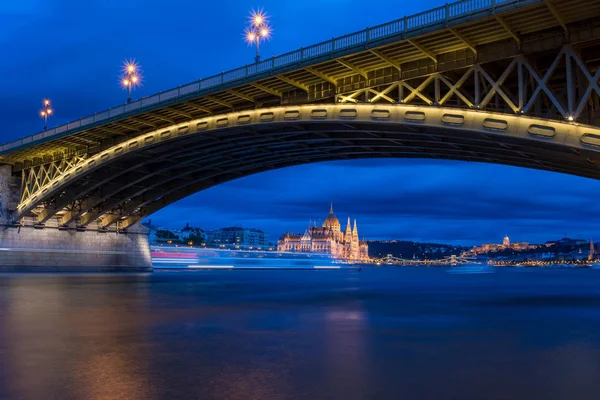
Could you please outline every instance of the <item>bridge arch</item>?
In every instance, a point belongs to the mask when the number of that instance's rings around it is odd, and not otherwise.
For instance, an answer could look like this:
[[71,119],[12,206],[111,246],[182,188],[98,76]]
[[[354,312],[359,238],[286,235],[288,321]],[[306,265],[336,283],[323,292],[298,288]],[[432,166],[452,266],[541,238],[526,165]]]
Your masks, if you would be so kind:
[[89,157],[23,198],[17,209],[16,218],[35,213],[39,224],[57,216],[63,226],[75,222],[82,227],[98,219],[105,228],[118,222],[121,228],[126,228],[164,207],[187,196],[212,186],[259,172],[313,162],[365,158],[433,158],[495,163],[552,171],[598,179],[600,175],[600,129],[567,121],[546,120],[519,115],[496,114],[479,110],[397,104],[343,104],[339,103],[280,107],[237,112],[197,119],[142,134]]

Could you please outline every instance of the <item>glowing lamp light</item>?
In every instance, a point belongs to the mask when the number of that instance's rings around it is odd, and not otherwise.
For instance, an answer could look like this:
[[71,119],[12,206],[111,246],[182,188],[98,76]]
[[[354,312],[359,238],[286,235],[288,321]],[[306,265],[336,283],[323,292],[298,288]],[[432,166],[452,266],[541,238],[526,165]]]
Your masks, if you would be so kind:
[[574,121],[574,117],[571,115],[569,115],[567,119],[568,119],[568,121],[572,122]]
[[261,40],[268,40],[271,34],[271,29],[268,24],[268,16],[262,11],[252,11],[249,20],[249,24],[245,31],[245,38],[249,45],[256,45],[256,51],[255,62],[259,63],[260,59],[259,50]]
[[44,99],[42,103],[44,108],[41,110],[40,115],[44,120],[44,131],[46,131],[47,127],[47,123],[48,117],[52,114],[53,110],[50,107],[50,100],[46,98],[47,99]]
[[259,27],[264,23],[266,23],[266,18],[262,11],[256,11],[258,12],[253,12],[251,17],[253,21],[253,23],[255,27]]
[[139,85],[142,79],[139,71],[140,69],[138,64],[133,60],[129,60],[131,61],[126,61],[123,65],[123,76],[122,74],[121,79],[122,86],[128,91],[127,103],[131,103],[131,92],[134,87]]

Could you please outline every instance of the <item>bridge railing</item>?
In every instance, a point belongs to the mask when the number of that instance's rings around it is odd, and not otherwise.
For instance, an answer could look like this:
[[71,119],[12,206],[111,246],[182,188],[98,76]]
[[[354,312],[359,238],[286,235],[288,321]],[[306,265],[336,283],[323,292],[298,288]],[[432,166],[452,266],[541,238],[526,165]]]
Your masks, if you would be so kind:
[[398,36],[406,36],[412,33],[419,32],[428,27],[449,23],[469,15],[488,12],[495,12],[497,7],[513,6],[519,7],[542,2],[545,0],[460,0],[443,6],[360,31],[294,51],[197,81],[192,83],[152,95],[145,98],[79,119],[35,135],[11,142],[0,146],[0,154],[12,149],[20,147],[39,140],[43,140],[62,133],[94,124],[110,118],[116,117],[124,113],[135,111],[148,106],[156,106],[163,102],[171,101],[182,96],[188,96],[237,81],[241,81],[266,72],[283,68],[301,62],[308,62],[327,56],[335,56],[336,52],[346,51],[355,47]]

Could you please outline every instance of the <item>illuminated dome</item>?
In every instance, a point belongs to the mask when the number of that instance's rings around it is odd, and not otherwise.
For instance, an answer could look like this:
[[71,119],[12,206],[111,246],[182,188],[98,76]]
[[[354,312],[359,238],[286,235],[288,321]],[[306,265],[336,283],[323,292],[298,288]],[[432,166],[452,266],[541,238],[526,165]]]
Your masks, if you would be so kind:
[[324,221],[323,225],[322,226],[329,229],[339,231],[341,226],[339,221],[335,215],[334,216],[333,210],[332,203],[330,207],[330,212],[329,214]]

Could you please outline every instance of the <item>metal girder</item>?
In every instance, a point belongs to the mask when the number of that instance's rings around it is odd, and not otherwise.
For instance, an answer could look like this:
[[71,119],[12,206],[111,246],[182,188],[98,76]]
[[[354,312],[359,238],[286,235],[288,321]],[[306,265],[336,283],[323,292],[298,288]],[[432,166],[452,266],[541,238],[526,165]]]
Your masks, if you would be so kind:
[[226,92],[232,95],[242,99],[250,102],[256,104],[256,100],[252,97],[235,90],[231,89],[227,90],[226,91]]
[[[149,188],[150,190],[132,199],[127,205],[120,207],[120,214],[110,210],[106,212],[107,218],[103,220],[102,225],[106,227],[121,218],[154,201],[159,197],[163,197],[174,191],[178,190],[187,186],[192,181],[206,181],[225,173],[243,174],[237,169],[254,165],[251,161],[254,157],[259,162],[274,162],[282,157],[287,152],[274,152],[276,153],[268,152],[267,156],[258,154],[244,160],[235,157],[229,158],[220,164],[207,166],[205,165],[198,169],[192,170],[187,170],[173,177],[167,182],[154,182]],[[288,152],[308,151],[314,154],[320,154],[327,153],[322,146],[311,146],[302,142],[294,143],[294,146]],[[208,170],[208,176],[206,173],[198,174],[201,170]],[[305,149],[307,150],[297,150],[297,148]],[[166,186],[160,186],[166,183]]]
[[518,45],[521,45],[521,40],[520,38],[513,30],[504,19],[504,18],[497,14],[494,14],[494,15],[496,19],[501,25],[507,33],[509,33],[511,37],[515,40]]
[[[114,175],[103,176],[101,180],[86,184],[87,191],[79,193],[72,192],[67,196],[63,196],[61,202],[56,201],[54,209],[47,207],[40,215],[40,223],[44,222],[55,214],[59,212],[71,202],[69,199],[84,196],[91,192],[92,196],[87,196],[87,202],[80,202],[79,211],[69,213],[68,219],[62,222],[66,224],[81,216],[78,226],[85,226],[96,219],[100,215],[92,209],[102,204],[103,208],[113,209],[129,198],[143,192],[148,185],[140,187],[141,182],[150,179],[153,185],[170,180],[171,176],[155,178],[175,168],[184,168],[189,173],[188,165],[193,167],[191,172],[198,168],[192,166],[203,159],[202,154],[204,158],[199,168],[205,168],[208,164],[211,168],[215,168],[214,162],[209,160],[218,152],[227,147],[252,143],[256,145],[267,143],[271,140],[276,140],[267,135],[261,135],[259,139],[251,138],[246,138],[242,141],[236,140],[226,140],[212,147],[208,147],[203,141],[191,146],[186,146],[174,152],[167,153],[160,157],[151,159],[155,164],[167,161],[173,162],[165,166],[140,169],[138,165],[127,167],[114,167],[119,172]],[[205,134],[202,138],[207,138],[211,135]],[[232,155],[229,159],[236,159]]]
[[[123,216],[119,214],[105,214],[99,218],[101,220],[100,224],[103,228],[107,228],[108,227],[122,218],[123,218]],[[116,229],[119,229],[118,225]],[[123,229],[125,229],[129,226],[127,226]]]
[[392,91],[397,88],[398,84],[392,84],[385,88],[381,91],[380,92],[373,89],[370,89],[370,93],[372,93],[376,95],[374,97],[370,99],[370,102],[376,102],[380,99],[384,99],[393,104],[397,101],[388,96],[387,95]]
[[487,94],[484,98],[477,106],[479,108],[485,108],[486,106],[491,100],[495,94],[499,94],[509,106],[515,113],[520,111],[518,106],[514,104],[507,94],[500,87],[506,80],[514,68],[517,64],[517,58],[515,58],[504,71],[500,78],[496,81],[490,77],[490,75],[479,65],[475,65],[475,72],[481,74],[485,78],[492,88]]
[[90,207],[89,204],[93,204],[97,199],[89,197],[82,200],[76,206],[69,210],[64,213],[61,218],[60,223],[62,225],[68,225],[79,216],[82,211]]
[[[138,184],[143,181],[166,172],[173,167],[169,165],[158,168],[154,167],[149,169],[139,165],[135,165],[128,168],[121,168],[117,167],[118,173],[114,175],[103,177],[103,180],[86,185],[87,191],[78,194],[81,196],[93,191],[93,196],[86,197],[86,202],[82,202],[79,207],[79,213],[72,213],[68,216],[74,219],[86,212],[92,213],[84,218],[80,225],[84,226],[93,221],[92,208],[122,191]],[[153,158],[153,162],[158,163],[174,160],[176,160],[177,164],[183,166],[195,162],[195,160],[186,162],[179,160],[179,157],[193,154],[197,154],[200,149],[206,149],[206,145],[203,141],[198,144],[184,147],[179,150],[169,153],[157,158]],[[68,204],[68,200],[61,203],[54,209],[45,209],[43,217],[38,216],[41,224],[53,215],[62,210]],[[73,192],[70,196],[77,196]],[[69,219],[65,224],[71,222]]]
[[322,79],[327,82],[331,83],[332,85],[337,86],[337,82],[332,77],[328,76],[312,67],[305,67],[304,69],[314,75]]
[[[105,219],[104,222],[122,220],[121,228],[126,228],[144,217],[174,202],[199,190],[215,185],[221,180],[215,180],[216,177],[202,177],[197,180],[190,176],[183,186],[176,184],[164,189],[157,190],[156,193],[160,193],[160,197],[153,200],[148,200],[133,204],[128,210],[123,210],[121,214],[111,213],[109,219]],[[495,141],[490,141],[490,147],[484,151],[469,147],[449,146],[453,144],[438,140],[439,146],[444,151],[436,155],[441,158],[451,158],[447,154],[470,154],[462,157],[468,159],[489,162],[500,162],[497,160],[518,159],[528,166],[534,168],[556,169],[555,165],[544,164],[541,160],[533,160],[529,154],[522,151],[517,157],[517,153],[507,150],[506,154],[500,155],[500,151],[494,146]],[[328,153],[324,156],[317,154],[306,155],[308,162],[316,161],[321,158],[330,159],[337,155],[362,153],[363,154],[387,154],[398,157],[403,153],[409,153],[418,154],[415,148],[403,150],[393,145],[373,146],[357,146],[353,142],[346,146],[332,145],[336,151]],[[284,159],[275,163],[272,161],[264,162],[265,170],[270,165],[287,166],[290,159]],[[261,166],[254,165],[252,169],[248,169],[246,172],[240,171],[237,175],[261,170]],[[426,156],[433,157],[437,156],[429,150]],[[364,147],[370,150],[360,151],[355,150]],[[298,154],[298,159],[303,159]],[[421,150],[427,150],[426,146]],[[227,177],[222,180],[227,181]]]
[[152,117],[162,120],[171,124],[175,124],[175,121],[167,117],[165,117],[156,113],[151,115],[153,116]]
[[185,104],[190,106],[198,110],[199,111],[204,112],[210,115],[213,115],[214,113],[212,110],[205,107],[203,107],[192,102],[186,102]]
[[[258,152],[253,153],[251,155],[240,157],[236,156],[235,153],[231,153],[232,150],[243,148],[236,143],[228,143],[229,149],[225,148],[224,147],[220,154],[229,154],[230,156],[224,164],[217,165],[205,162],[199,163],[200,168],[208,168],[207,173],[226,173],[230,171],[235,171],[244,166],[252,166],[255,162],[264,161],[266,157]],[[370,141],[366,141],[359,135],[364,135],[361,132],[354,130],[350,133],[340,129],[338,134],[330,133],[332,145],[335,148],[343,148],[337,142],[358,149],[363,148],[368,153],[377,148],[380,147],[376,142]],[[90,214],[85,214],[85,222],[88,218],[92,220],[98,218],[98,214],[102,212],[105,214],[115,215],[120,218],[127,217],[128,213],[133,212],[138,208],[141,207],[137,201],[130,200],[130,196],[128,195],[121,198],[117,198],[110,201],[130,201],[130,203],[126,203],[124,207],[119,205],[120,212],[110,212],[103,208],[104,209],[94,211]],[[317,144],[312,144],[308,141],[314,140],[314,134],[312,139],[310,136],[310,131],[307,130],[307,136],[302,139],[308,142],[304,144],[300,144],[293,141],[288,138],[285,140],[295,148],[299,148],[299,147],[310,150],[314,150],[315,153],[323,153],[323,151],[327,152],[327,145]],[[466,153],[479,154],[479,151],[472,149],[476,146],[477,138],[470,137],[468,141],[465,142],[467,147],[457,144],[458,148]],[[164,195],[162,189],[157,192],[150,193],[139,200],[143,203],[148,204],[148,202],[152,202]],[[423,132],[417,131],[416,135],[420,136],[433,137],[434,140],[438,142],[446,143],[446,140],[437,140],[434,136],[443,134],[441,133],[436,133],[436,130],[432,130],[428,132]],[[174,184],[175,186],[180,185],[189,185],[190,183],[186,177],[190,172],[184,168],[181,173],[183,174],[179,178],[175,177],[177,179],[182,178]],[[283,155],[283,151],[277,151],[268,155],[268,157],[273,157],[273,163],[278,162]],[[255,137],[244,137],[250,141],[246,146],[257,146],[253,141],[263,136],[262,134],[259,134]],[[496,143],[496,140],[490,140],[489,141],[494,143],[488,150],[497,152],[499,147]],[[460,113],[457,109],[449,109],[445,111],[439,111],[439,116],[445,113]],[[417,139],[411,139],[404,129],[403,140],[409,142],[413,142]],[[159,184],[155,179],[149,180],[149,185],[144,185],[140,188],[142,190],[156,183]],[[196,175],[202,179],[206,179],[206,173]],[[453,135],[447,136],[446,134],[445,139],[452,139]],[[301,157],[295,153],[289,157]],[[288,135],[284,132],[281,132],[282,137]],[[388,154],[388,151],[382,151],[381,154]],[[379,135],[385,139],[387,140],[386,135]],[[214,154],[215,152],[211,150],[207,153]],[[391,136],[396,139],[397,135],[396,134]],[[73,208],[71,211],[77,211],[77,208]],[[240,173],[244,175],[243,168]],[[279,110],[279,112],[283,113],[285,111]],[[423,106],[422,110],[427,110]],[[434,116],[437,111],[433,111]],[[71,214],[68,218],[73,218]],[[404,115],[403,112],[398,115]],[[502,118],[502,116],[498,116],[497,118]],[[442,124],[438,129],[443,127]],[[432,118],[431,114],[428,118]],[[235,128],[235,132],[239,129]],[[201,136],[205,136],[204,132]],[[424,149],[428,149],[426,145]],[[79,210],[81,210],[81,206],[79,206]],[[126,205],[131,203],[131,206]],[[114,184],[119,183],[115,181]],[[305,126],[304,129],[308,129]],[[334,128],[333,132],[336,132]],[[458,137],[460,140],[460,135]]]
[[284,82],[288,83],[288,84],[304,91],[308,94],[309,90],[307,86],[301,83],[280,74],[276,76],[276,78],[283,81]]
[[579,118],[585,106],[593,91],[595,91],[598,96],[600,96],[600,86],[597,84],[600,80],[600,67],[593,76],[585,64],[577,54],[570,48],[569,56],[574,60],[576,64],[580,69],[584,76],[588,82],[588,86],[584,93],[579,100],[579,104],[575,110],[570,110],[572,113],[574,119]]
[[270,88],[264,85],[254,82],[256,83],[250,83],[250,86],[252,86],[261,90],[267,93],[275,96],[280,98],[282,97],[282,93],[276,90]]
[[438,62],[437,57],[432,53],[420,45],[415,42],[415,41],[410,39],[406,39],[406,41],[425,55],[434,61],[434,62],[437,66]]
[[110,123],[112,124],[126,129],[127,129],[136,133],[139,133],[140,131],[140,130],[127,124],[128,123],[118,121],[114,121]]
[[360,102],[355,98],[360,95],[365,93],[367,89],[362,89],[360,90],[354,91],[354,92],[346,96],[342,94],[338,95],[337,97],[337,101],[343,103],[351,102],[352,103],[356,103]]
[[346,60],[341,59],[337,58],[339,59],[335,59],[336,62],[349,69],[368,80],[368,76],[366,72],[360,68],[359,68]]
[[443,105],[454,95],[460,98],[467,106],[472,108],[474,106],[473,103],[460,92],[460,89],[463,85],[470,77],[474,71],[474,67],[470,67],[463,75],[456,84],[452,84],[448,79],[441,74],[439,74],[439,79],[448,86],[449,90],[445,96],[439,100],[439,104]]
[[159,128],[158,127],[157,125],[146,121],[140,118],[130,117],[131,120],[147,126],[149,126],[155,129]]
[[125,133],[121,131],[115,130],[106,126],[102,126],[97,128],[99,129],[99,130],[107,132],[110,134],[115,134],[121,136],[126,136],[126,133]]
[[184,117],[189,119],[193,119],[195,117],[190,114],[183,112],[179,110],[175,109],[171,107],[168,107],[164,109],[175,114],[177,114]]
[[[167,187],[160,188],[145,194],[137,200],[133,199],[127,206],[120,208],[120,214],[113,211],[107,213],[110,217],[112,221],[125,217],[136,210],[154,201],[158,198],[162,198],[173,192],[185,187],[195,180],[205,180],[210,179],[217,175],[212,175],[208,177],[204,174],[199,174],[195,179],[194,176],[198,171],[185,171],[184,173],[173,178],[173,182],[169,183]],[[382,147],[374,142],[371,144],[366,145],[358,143],[351,139],[346,139],[335,137],[329,139],[333,142],[345,143],[347,148],[363,148],[369,151],[375,146]],[[235,171],[235,165],[246,166],[254,165],[251,159],[242,160],[236,159],[231,159],[232,164],[228,164],[228,168],[219,168],[207,167],[211,170],[216,171],[217,174],[229,171]],[[294,145],[315,151],[322,154],[325,146],[305,144],[303,147],[300,143],[293,143]],[[432,141],[447,143],[438,139],[435,134],[425,134],[424,137],[431,137]],[[336,144],[330,144],[334,150],[343,148]],[[386,141],[390,138],[379,135],[382,140]],[[283,153],[274,154],[274,157],[282,157]],[[476,141],[470,140],[470,145],[475,146]],[[257,163],[261,156],[252,156],[257,158]],[[392,140],[396,146],[395,140],[393,135]],[[485,143],[495,142],[493,139]],[[158,182],[155,186],[153,187],[161,186]],[[293,148],[289,151],[296,152]],[[325,151],[324,154],[331,154]],[[457,148],[462,150],[462,146]],[[261,162],[265,162],[264,157]]]
[[529,100],[521,111],[526,114],[530,110],[541,91],[544,91],[554,105],[564,118],[569,118],[569,116],[561,104],[556,98],[547,84],[550,78],[554,73],[563,56],[565,55],[565,48],[563,47],[558,55],[555,59],[543,78],[541,78],[530,64],[524,61],[524,65],[537,83],[537,87]]
[[544,2],[559,24],[563,29],[565,33],[568,37],[569,31],[564,20],[556,8],[556,7],[551,0],[545,0]]
[[411,92],[406,98],[400,99],[404,103],[408,103],[417,96],[430,105],[434,105],[434,102],[422,93],[423,89],[429,85],[435,78],[435,75],[431,75],[415,89],[407,83],[408,82],[403,81],[399,84],[404,87],[410,90]]
[[449,31],[464,44],[476,55],[478,54],[476,47],[472,44],[454,28],[449,28]]
[[[507,107],[512,113],[528,114],[534,106],[540,106],[536,100],[542,92],[548,99],[543,103],[548,112],[557,112],[560,119],[577,120],[586,111],[591,124],[595,117],[590,99],[593,93],[596,107],[600,101],[600,68],[592,73],[580,55],[576,53],[571,45],[564,45],[549,67],[541,73],[522,55],[513,58],[496,79],[480,64],[476,64],[466,69],[462,76],[455,82],[445,75],[437,73],[422,77],[415,88],[408,80],[402,80],[385,85],[363,88],[350,92],[341,93],[336,96],[336,102],[347,103],[359,103],[365,94],[365,102],[375,102],[383,100],[393,103],[396,97],[400,103],[409,104],[418,98],[431,105],[444,105],[455,96],[467,108],[490,109],[505,112]],[[562,91],[557,97],[550,86],[550,82],[561,82]],[[562,61],[566,64],[566,70],[557,68]],[[561,97],[567,98],[564,105]],[[405,90],[410,91],[405,97]],[[445,93],[444,84],[448,89]]]
[[216,97],[206,95],[204,98],[215,103],[231,109],[231,110],[235,110],[235,108],[232,104],[222,100],[215,98]]
[[66,171],[81,164],[87,160],[85,156],[78,155],[69,158],[65,158],[48,163],[44,163],[26,168],[21,171],[21,197],[20,202],[23,202],[36,192],[41,188],[51,182]]
[[380,51],[375,49],[370,50],[370,52],[382,60],[386,62],[396,69],[401,72],[401,68],[399,64],[391,59]]

